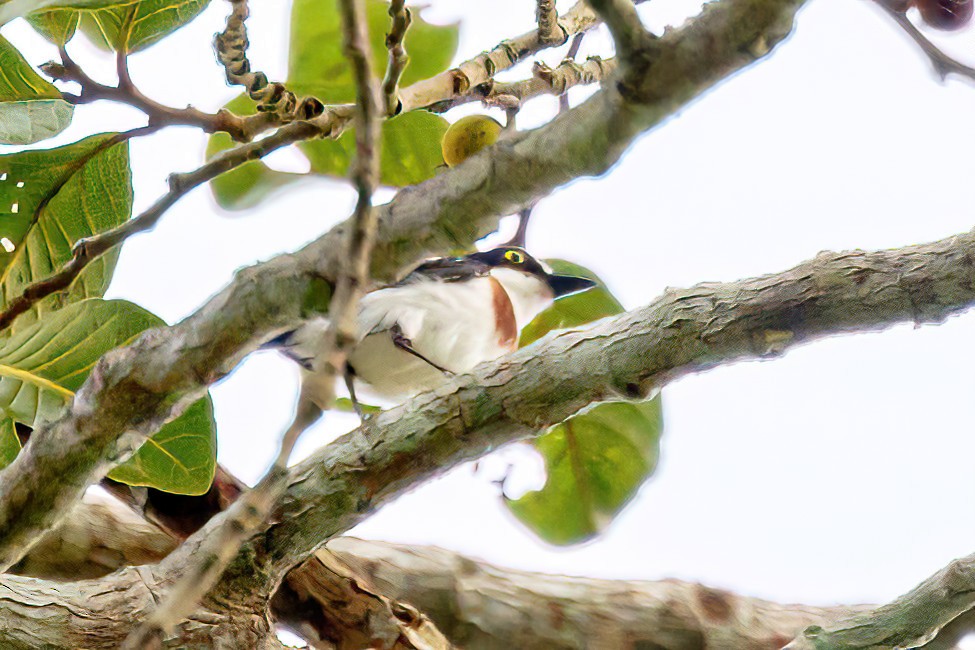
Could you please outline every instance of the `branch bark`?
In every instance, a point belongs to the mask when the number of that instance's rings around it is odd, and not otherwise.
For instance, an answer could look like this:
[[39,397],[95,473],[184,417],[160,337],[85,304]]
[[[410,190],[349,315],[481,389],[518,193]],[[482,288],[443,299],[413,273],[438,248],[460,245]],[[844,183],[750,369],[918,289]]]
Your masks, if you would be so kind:
[[783,650],[863,650],[875,648],[916,648],[929,643],[946,626],[969,612],[975,605],[975,554],[954,561],[909,592],[890,603],[869,612],[856,615],[826,626],[815,625],[808,628]]
[[683,581],[617,581],[538,574],[499,568],[435,547],[410,547],[344,537],[332,541],[327,548],[384,594],[408,602],[428,614],[453,642],[468,650],[483,650],[511,647],[527,650],[585,650],[598,640],[599,647],[625,649],[690,650],[700,648],[723,648],[739,650],[766,650],[786,644],[796,631],[811,623],[834,619],[870,609],[866,606],[842,607],[819,607],[803,605],[783,605]]
[[[733,362],[774,358],[795,346],[836,334],[878,331],[898,323],[940,323],[948,317],[975,305],[975,232],[927,244],[886,251],[826,253],[784,272],[730,283],[709,283],[682,290],[671,290],[650,305],[579,331],[565,331],[450,381],[442,387],[369,419],[357,430],[335,441],[292,469],[291,484],[281,504],[279,520],[257,538],[240,561],[254,562],[257,575],[281,576],[332,537],[341,534],[408,489],[509,442],[532,436],[596,401],[644,398],[683,376]],[[176,554],[192,552],[194,537]]]

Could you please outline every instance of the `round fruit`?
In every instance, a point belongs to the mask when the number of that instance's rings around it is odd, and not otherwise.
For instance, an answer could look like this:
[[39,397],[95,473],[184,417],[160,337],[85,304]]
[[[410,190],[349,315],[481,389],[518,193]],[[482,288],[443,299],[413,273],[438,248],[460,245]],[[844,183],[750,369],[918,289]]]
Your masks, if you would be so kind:
[[915,4],[918,8],[924,21],[932,27],[944,30],[953,30],[962,28],[972,19],[975,0],[916,0]]
[[471,115],[460,119],[449,127],[443,136],[442,145],[442,152],[445,163],[451,167],[456,166],[479,151],[493,144],[497,141],[502,129],[501,124],[487,115]]

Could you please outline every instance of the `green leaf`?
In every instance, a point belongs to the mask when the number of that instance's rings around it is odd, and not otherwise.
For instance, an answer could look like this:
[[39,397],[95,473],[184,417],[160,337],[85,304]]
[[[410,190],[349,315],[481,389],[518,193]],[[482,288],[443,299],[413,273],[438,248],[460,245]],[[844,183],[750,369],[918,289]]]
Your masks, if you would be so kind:
[[15,429],[15,423],[8,417],[3,416],[0,420],[0,469],[4,468],[14,460],[21,449],[21,445]]
[[62,0],[53,6],[30,14],[27,19],[42,35],[60,46],[69,40],[79,28],[98,46],[117,51],[135,52],[148,47],[195,18],[206,8],[210,0]]
[[[342,103],[355,101],[355,86],[350,65],[342,50],[343,39],[340,16],[333,5],[319,0],[294,0],[292,7],[288,82],[302,88],[302,92],[314,94],[327,103]],[[457,48],[459,31],[457,25],[437,26],[427,23],[414,11],[411,25],[406,34],[404,45],[410,58],[399,85],[405,86],[440,73],[449,67]],[[383,0],[366,0],[366,11],[372,56],[373,70],[385,71],[388,55],[384,37],[390,28],[389,5]]]
[[541,338],[552,330],[577,327],[608,316],[622,313],[625,309],[612,295],[601,280],[589,269],[564,260],[550,259],[545,261],[558,273],[589,278],[597,282],[597,286],[586,291],[561,298],[540,314],[521,330],[519,347],[524,347]]
[[[444,165],[440,143],[449,123],[442,117],[426,111],[416,110],[394,117],[384,122],[381,129],[380,182],[385,185],[401,187],[418,183],[433,177],[438,169]],[[336,140],[317,140],[304,142],[299,145],[310,161],[313,172],[324,175],[346,177],[355,151],[355,140],[354,131],[349,129]]]
[[215,423],[211,401],[208,397],[194,403],[178,418],[169,423],[147,441],[134,456],[107,474],[109,478],[134,486],[144,486],[181,494],[197,495],[205,493],[209,489],[216,468],[216,452]]
[[[593,405],[550,429],[532,443],[541,454],[546,465],[547,479],[543,489],[506,502],[515,516],[545,541],[560,545],[579,543],[595,536],[605,528],[652,474],[657,464],[660,434],[663,428],[660,396],[642,403],[610,402]],[[520,346],[525,347],[553,330],[580,326],[598,319],[623,312],[623,308],[594,273],[584,267],[562,260],[545,260],[556,273],[586,277],[597,281],[597,287],[558,300],[523,329],[520,338]]]
[[[131,342],[144,330],[165,324],[157,316],[127,301],[88,299],[48,314],[39,322],[24,328],[9,338],[0,340],[0,411],[6,417],[31,427],[54,420],[84,382],[99,358],[109,350]],[[114,478],[173,492],[199,494],[208,489],[215,466],[215,432],[210,401],[209,396],[191,406],[182,416],[164,426],[135,456],[110,474]],[[0,454],[10,446],[0,443]]]
[[634,496],[644,481],[651,476],[657,465],[662,424],[660,396],[643,403],[611,402],[595,405],[553,427],[534,443],[546,463],[547,481],[541,490],[527,493],[518,500],[505,500],[512,513],[542,539],[552,544],[565,545],[583,542],[599,534]]
[[3,25],[12,20],[28,13],[34,11],[56,4],[59,0],[0,0],[0,25]]
[[[73,245],[80,239],[119,225],[129,219],[133,205],[127,143],[113,144],[113,134],[102,134],[61,148],[23,152],[0,156],[0,306],[5,306],[31,283],[48,276],[63,266],[71,258]],[[39,316],[72,302],[86,298],[102,296],[107,288],[117,259],[117,251],[111,251],[89,264],[68,291],[48,297],[15,321],[13,330],[36,321]]]
[[[292,26],[287,86],[298,95],[315,95],[327,103],[354,102],[355,87],[349,64],[342,50],[342,36],[339,14],[331,5],[314,0],[295,0],[292,9]],[[417,110],[386,120],[382,127],[380,183],[398,188],[430,179],[443,164],[440,141],[449,123],[439,115]],[[411,60],[401,79],[401,87],[435,75],[449,68],[457,46],[458,30],[456,25],[434,26],[414,15],[404,43]],[[215,179],[210,185],[218,204],[227,209],[237,210],[252,207],[274,191],[309,175],[278,172],[259,161],[252,161]],[[311,163],[311,175],[346,177],[355,148],[353,132],[349,129],[336,140],[307,141],[298,145]],[[367,0],[367,13],[374,70],[385,71],[388,54],[385,44],[385,35],[389,28],[388,3],[381,0]],[[256,104],[244,95],[227,103],[227,109],[240,115],[254,114]],[[234,146],[227,134],[216,134],[209,139],[207,158]]]
[[70,124],[73,113],[73,106],[62,99],[59,91],[50,83],[38,75],[30,65],[8,41],[0,35],[0,144],[30,144],[57,135]]

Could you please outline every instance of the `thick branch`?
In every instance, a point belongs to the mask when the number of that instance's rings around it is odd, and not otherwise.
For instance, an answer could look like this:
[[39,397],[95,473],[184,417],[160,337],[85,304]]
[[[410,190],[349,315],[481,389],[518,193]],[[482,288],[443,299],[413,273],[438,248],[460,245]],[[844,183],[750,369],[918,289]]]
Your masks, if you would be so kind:
[[868,608],[783,605],[681,581],[615,581],[528,573],[495,567],[438,548],[403,546],[344,537],[332,541],[327,548],[387,596],[405,600],[429,615],[454,643],[468,650],[510,647],[522,650],[584,650],[597,638],[605,648],[652,648],[660,650],[689,650],[695,648],[725,648],[739,650],[766,650],[783,646],[799,630],[810,623],[836,619]]
[[[272,335],[326,309],[331,284],[340,274],[345,228],[343,224],[291,257],[286,255],[240,273],[233,283],[180,325],[145,333],[136,343],[108,354],[99,361],[67,412],[59,420],[35,431],[24,451],[0,475],[0,568],[14,563],[42,533],[56,523],[89,484],[97,480],[116,462],[131,455],[144,439],[203,392],[204,386],[224,376],[247,354]],[[654,42],[656,57],[626,96],[611,87],[542,128],[507,138],[491,149],[491,155],[477,156],[425,183],[400,192],[394,201],[377,209],[380,227],[372,270],[373,277],[384,278],[427,253],[466,246],[496,227],[499,215],[508,214],[562,184],[583,175],[601,173],[614,163],[633,138],[721,79],[759,57],[752,45],[759,40],[769,48],[787,35],[801,0],[743,0],[709,5],[691,25]],[[706,44],[709,57],[697,55]]]
[[[379,647],[397,650],[450,647],[444,638],[416,608],[433,617],[455,643],[470,650],[496,647],[506,641],[516,648],[582,648],[589,639],[642,641],[664,650],[711,647],[763,650],[778,647],[809,624],[839,619],[863,608],[780,605],[678,581],[644,582],[599,580],[553,576],[502,569],[440,549],[342,538],[335,540],[290,574],[273,604],[277,617],[307,638],[345,648]],[[122,507],[101,501],[83,504],[31,554],[22,567],[41,577],[67,577],[78,570],[98,577],[126,565],[122,558],[159,560],[173,544],[172,538]],[[124,633],[124,628],[114,623],[74,621],[69,627],[49,615],[59,607],[72,604],[70,591],[62,600],[35,610],[48,639],[63,635],[63,645],[94,647],[92,628],[105,631],[100,638],[106,647],[113,647],[110,634]],[[0,644],[7,648],[15,634],[0,632]],[[42,593],[44,582],[21,595]],[[135,589],[137,583],[115,583],[116,588]]]
[[943,628],[975,607],[975,554],[954,561],[911,591],[892,602],[867,613],[860,614],[826,626],[815,625],[808,628],[783,650],[863,650],[875,648],[913,648],[925,645]]
[[737,361],[773,358],[795,346],[836,334],[881,330],[898,323],[937,323],[975,304],[975,232],[930,243],[887,251],[826,253],[785,272],[729,283],[709,283],[682,290],[671,290],[650,305],[579,331],[565,332],[454,379],[442,387],[369,419],[361,428],[335,441],[292,469],[292,479],[277,523],[255,540],[248,558],[257,557],[259,573],[282,575],[333,536],[343,533],[402,492],[504,444],[534,435],[596,401],[643,398],[683,376]]

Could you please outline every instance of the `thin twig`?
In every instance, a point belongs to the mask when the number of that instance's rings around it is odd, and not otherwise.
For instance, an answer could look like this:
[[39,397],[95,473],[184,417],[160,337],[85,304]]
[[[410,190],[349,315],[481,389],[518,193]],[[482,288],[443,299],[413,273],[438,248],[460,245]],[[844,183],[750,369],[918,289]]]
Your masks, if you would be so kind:
[[351,175],[358,197],[347,242],[347,251],[337,279],[329,311],[330,324],[325,333],[320,355],[313,361],[314,372],[306,377],[302,387],[302,399],[311,399],[323,408],[329,407],[334,399],[334,379],[344,372],[347,355],[356,341],[358,300],[370,282],[369,267],[377,229],[376,212],[372,205],[372,196],[378,184],[379,168],[380,87],[371,67],[368,31],[363,0],[340,0],[339,5],[342,18],[345,54],[350,61],[357,89],[357,109],[355,117],[356,153]]
[[[583,32],[574,35],[568,51],[563,62],[570,61],[574,62],[582,43],[585,33]],[[564,113],[570,109],[567,86],[559,95],[559,112]]]
[[527,230],[534,206],[534,204],[520,211],[518,215],[518,227],[513,237],[504,244],[506,246],[516,246],[524,248],[526,244],[526,240]]
[[644,28],[633,2],[629,0],[590,0],[589,4],[603,20],[609,29],[614,41],[618,57],[626,62],[646,48],[649,43],[655,40],[654,36]]
[[874,0],[920,47],[928,57],[941,79],[945,80],[949,74],[954,73],[975,80],[975,68],[960,62],[946,54],[926,37],[910,20],[905,13],[898,11],[882,0]]
[[[284,146],[318,135],[331,133],[336,123],[343,124],[352,107],[345,106],[333,113],[327,113],[316,120],[294,123],[261,140],[226,151],[192,172],[171,175],[169,181],[170,189],[150,207],[138,216],[114,228],[75,242],[72,257],[57,273],[29,285],[20,296],[14,298],[0,314],[0,331],[8,327],[16,317],[24,313],[45,297],[68,287],[87,265],[134,234],[151,230],[166,211],[192,189],[216,177],[249,161],[259,159]],[[157,124],[123,134],[127,139],[136,135],[144,135],[160,128]]]
[[564,29],[559,22],[555,0],[537,0],[536,13],[536,18],[538,25],[538,39],[540,43],[556,46],[563,44],[568,38],[568,32]]
[[[316,372],[311,383],[304,381],[294,420],[285,433],[275,462],[260,483],[231,506],[218,528],[204,539],[187,571],[181,577],[158,610],[126,640],[122,648],[131,650],[156,646],[170,629],[193,611],[202,597],[211,589],[245,541],[264,524],[288,483],[287,461],[299,436],[321,416],[322,392],[328,405],[333,400],[335,376],[344,370],[345,359],[355,339],[358,298],[369,279],[369,263],[376,230],[375,212],[371,206],[372,195],[378,183],[379,111],[380,102],[379,85],[371,70],[364,2],[360,0],[341,0],[341,8],[346,53],[351,62],[358,90],[355,121],[357,153],[352,175],[359,196],[353,222],[345,268],[337,281],[329,312],[331,323],[325,335],[324,355],[316,361]],[[309,391],[317,391],[310,398]]]
[[39,66],[44,73],[56,80],[76,82],[81,86],[80,94],[62,93],[63,99],[74,104],[83,104],[101,100],[109,100],[133,106],[147,115],[151,126],[187,125],[197,127],[208,133],[227,132],[234,140],[247,142],[257,133],[265,129],[266,119],[262,115],[242,117],[223,109],[214,114],[207,113],[191,107],[180,109],[163,105],[149,98],[136,88],[129,75],[125,52],[119,52],[117,60],[119,78],[117,86],[111,86],[95,81],[71,58],[65,47],[61,45],[59,52],[61,63],[49,62]]
[[409,61],[404,44],[405,34],[411,23],[411,14],[409,9],[405,7],[405,0],[392,0],[388,12],[392,20],[390,32],[386,36],[385,43],[388,50],[388,64],[382,84],[382,90],[386,116],[395,116],[402,110],[402,104],[398,97],[398,85],[401,77]]
[[224,66],[227,82],[232,85],[239,85],[244,87],[249,97],[257,103],[257,114],[263,116],[266,128],[278,124],[286,124],[299,119],[310,119],[319,115],[325,110],[324,104],[315,97],[299,97],[280,82],[270,82],[263,72],[251,70],[251,65],[247,55],[248,41],[246,23],[249,13],[247,0],[228,0],[233,8],[227,19],[225,30],[215,36],[214,44],[219,62]]
[[604,60],[594,55],[581,64],[568,58],[553,69],[538,61],[533,67],[531,78],[510,82],[489,82],[476,87],[466,94],[438,104],[430,109],[434,112],[444,112],[457,106],[476,101],[482,102],[486,105],[500,107],[506,109],[512,106],[519,106],[529,100],[542,95],[553,95],[564,96],[570,87],[599,83],[606,79],[616,70],[617,60],[613,58]]

